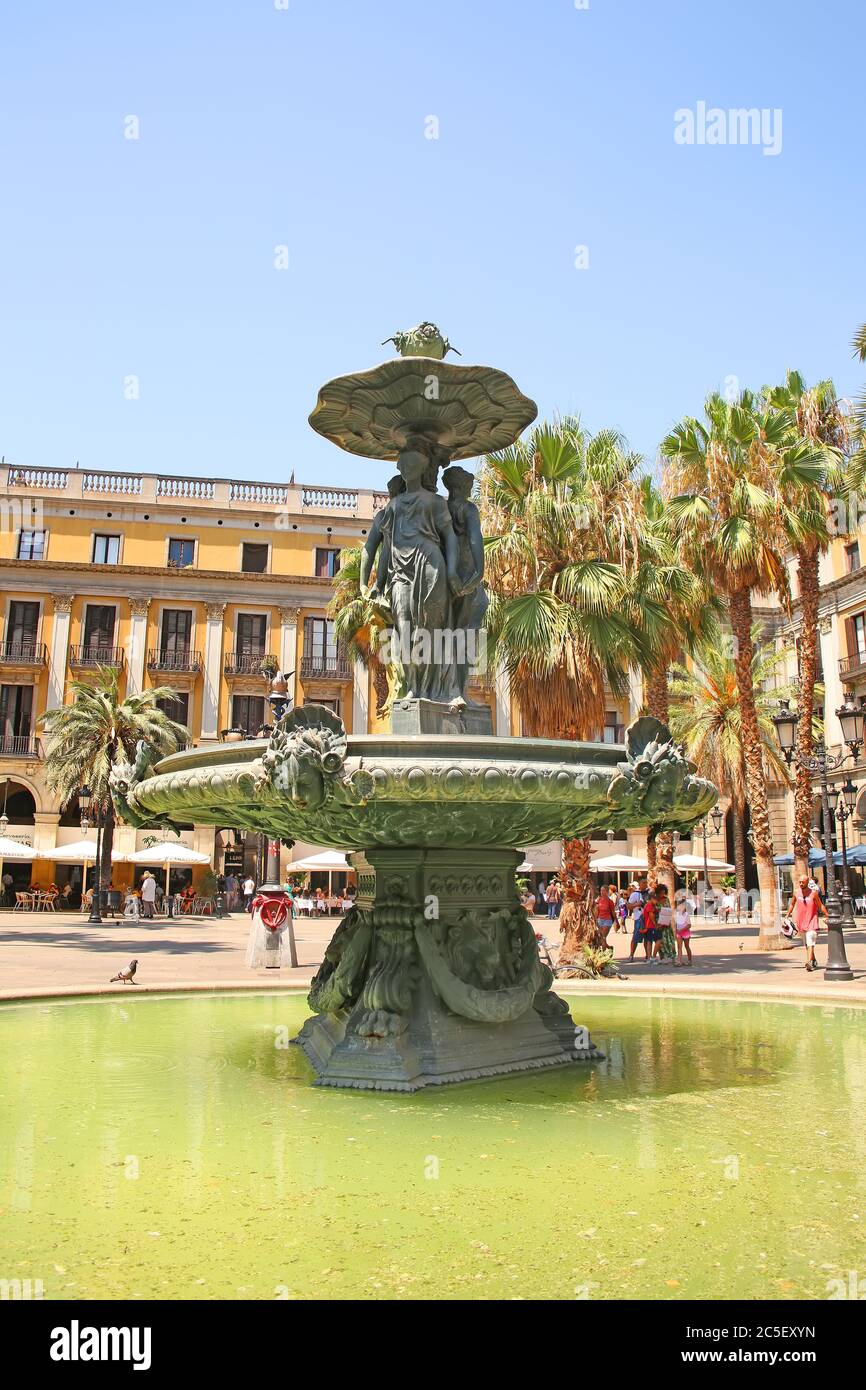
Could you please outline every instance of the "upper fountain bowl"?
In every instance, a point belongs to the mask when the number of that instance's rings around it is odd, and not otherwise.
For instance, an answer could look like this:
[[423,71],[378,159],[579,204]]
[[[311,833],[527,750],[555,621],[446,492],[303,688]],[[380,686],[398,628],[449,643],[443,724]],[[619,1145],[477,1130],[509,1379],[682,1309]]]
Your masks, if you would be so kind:
[[369,458],[395,460],[412,437],[421,436],[441,447],[452,461],[466,459],[507,448],[537,416],[537,404],[523,395],[510,375],[491,367],[451,364],[434,357],[404,356],[363,372],[335,378],[321,387],[316,405],[308,420],[315,430],[346,451]]

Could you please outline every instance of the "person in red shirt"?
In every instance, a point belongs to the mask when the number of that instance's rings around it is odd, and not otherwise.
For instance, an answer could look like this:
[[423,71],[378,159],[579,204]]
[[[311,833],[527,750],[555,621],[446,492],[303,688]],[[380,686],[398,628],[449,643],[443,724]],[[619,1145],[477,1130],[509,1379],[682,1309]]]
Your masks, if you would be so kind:
[[648,893],[644,908],[644,923],[642,935],[647,960],[653,959],[657,943],[660,938],[660,931],[658,925],[658,906],[656,901],[655,892],[651,890]]
[[808,876],[804,875],[800,878],[798,888],[792,896],[787,915],[793,921],[798,933],[804,938],[807,954],[805,968],[809,972],[817,968],[815,953],[820,916],[827,917],[827,911],[816,888],[810,889]]

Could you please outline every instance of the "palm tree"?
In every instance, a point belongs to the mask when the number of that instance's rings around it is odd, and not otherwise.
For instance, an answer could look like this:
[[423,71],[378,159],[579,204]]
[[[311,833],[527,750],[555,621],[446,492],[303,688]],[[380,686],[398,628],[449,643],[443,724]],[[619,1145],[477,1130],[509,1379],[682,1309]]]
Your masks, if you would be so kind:
[[[699,644],[690,666],[678,663],[672,666],[669,690],[669,728],[701,775],[715,783],[722,795],[728,797],[731,804],[736,885],[741,892],[746,889],[746,860],[744,822],[747,791],[741,706],[736,671],[729,644],[716,641]],[[771,718],[779,697],[786,697],[790,692],[776,686],[777,676],[785,660],[784,654],[760,645],[757,625],[752,632],[754,650],[751,675],[765,777],[770,781],[789,787],[790,777]]]
[[736,649],[734,659],[740,702],[747,791],[758,870],[761,918],[758,947],[762,950],[776,949],[784,943],[776,921],[773,847],[760,733],[753,682],[752,595],[775,593],[786,608],[791,605],[783,549],[785,539],[796,526],[786,502],[785,485],[788,479],[820,477],[821,465],[814,460],[814,448],[794,435],[794,424],[789,411],[775,410],[748,391],[731,403],[715,392],[705,400],[705,421],[686,416],[663,440],[660,452],[670,461],[667,483],[671,496],[669,505],[686,562],[727,600]]
[[378,636],[390,626],[390,620],[376,601],[362,595],[360,585],[361,546],[345,548],[340,552],[340,565],[335,580],[334,593],[328,608],[328,615],[334,619],[334,634],[337,641],[344,643],[350,660],[360,660],[365,669],[371,672],[377,701],[377,713],[381,718],[388,710],[391,694],[388,678],[388,668],[378,657]]
[[[641,462],[612,430],[589,436],[575,418],[541,424],[509,449],[484,459],[479,476],[479,502],[485,539],[486,579],[491,602],[487,614],[489,658],[508,673],[527,736],[573,739],[594,738],[603,722],[607,688],[617,696],[626,695],[629,667],[647,660],[665,618],[665,606],[655,595],[641,594],[634,584],[640,550],[641,502],[636,478]],[[595,940],[590,871],[591,844],[587,838],[564,841],[563,860],[564,904],[560,921],[563,937],[561,962],[573,962],[582,946]]]
[[[639,595],[650,597],[666,609],[668,622],[660,627],[654,653],[643,669],[646,708],[649,714],[668,726],[670,669],[674,660],[717,633],[721,606],[702,579],[680,562],[675,532],[662,493],[648,475],[640,482],[640,498],[643,509],[639,565],[634,588]],[[672,833],[649,826],[647,830],[647,854],[651,887],[659,880],[666,884],[672,903],[675,889]]]
[[158,704],[176,698],[176,692],[168,686],[155,687],[119,698],[119,673],[116,668],[99,668],[92,684],[74,679],[69,686],[72,702],[45,712],[39,721],[46,732],[45,779],[48,789],[60,795],[63,806],[70,804],[84,784],[88,785],[102,816],[101,878],[104,884],[110,883],[115,814],[108,780],[113,761],[121,754],[132,760],[139,740],[143,740],[159,754],[169,754],[190,735],[188,729],[170,718]]
[[794,833],[793,838],[796,874],[808,873],[813,794],[808,762],[814,752],[813,728],[816,684],[818,677],[818,615],[820,555],[828,548],[832,535],[829,514],[831,488],[840,490],[843,454],[848,444],[848,424],[832,380],[826,379],[808,388],[799,372],[788,371],[784,385],[764,388],[764,395],[772,408],[788,413],[793,423],[792,435],[814,449],[817,460],[825,452],[824,469],[814,481],[796,476],[780,477],[779,483],[785,497],[789,544],[796,559],[801,610],[801,621],[798,648],[799,667],[798,708],[803,716],[797,726]]

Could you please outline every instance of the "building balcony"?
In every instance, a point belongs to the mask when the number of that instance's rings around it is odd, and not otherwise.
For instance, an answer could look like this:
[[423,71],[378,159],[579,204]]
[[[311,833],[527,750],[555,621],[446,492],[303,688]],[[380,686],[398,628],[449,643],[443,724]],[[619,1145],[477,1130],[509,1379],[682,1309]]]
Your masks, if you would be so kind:
[[[261,671],[261,666],[268,656],[263,650],[253,652],[230,652],[225,656],[224,665],[224,673],[226,677],[258,677],[263,681],[271,679]],[[273,660],[278,660],[275,656]]]
[[335,656],[319,655],[302,656],[300,676],[302,681],[306,682],[319,680],[326,681],[348,682],[352,680],[352,673],[347,659],[343,653],[339,653]]
[[866,677],[866,655],[856,654],[848,656],[839,659],[839,675],[843,682],[847,684]]
[[74,669],[94,669],[98,667],[114,667],[120,670],[124,667],[125,655],[123,647],[107,645],[99,643],[90,643],[70,647],[70,666]]
[[32,759],[42,757],[42,746],[39,739],[30,735],[0,735],[0,756],[7,757],[18,757]]
[[30,670],[47,666],[47,650],[45,644],[26,639],[17,641],[8,641],[0,643],[0,667],[5,669],[14,668],[22,668]]
[[202,656],[200,652],[186,649],[176,650],[152,650],[148,652],[147,665],[149,671],[160,673],[170,673],[197,674],[202,668]]

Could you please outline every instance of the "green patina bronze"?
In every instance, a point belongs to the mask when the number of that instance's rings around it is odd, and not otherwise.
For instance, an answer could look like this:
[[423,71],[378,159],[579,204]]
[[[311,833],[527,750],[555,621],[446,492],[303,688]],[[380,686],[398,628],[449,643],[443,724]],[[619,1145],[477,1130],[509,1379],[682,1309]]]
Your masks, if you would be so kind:
[[[281,717],[270,738],[174,754],[151,768],[145,757],[116,768],[112,784],[118,812],[134,825],[176,820],[264,831],[270,836],[348,849],[359,881],[356,903],[337,930],[308,996],[314,1013],[297,1038],[325,1085],[400,1090],[588,1060],[598,1055],[585,1030],[576,1028],[538,953],[535,937],[517,898],[514,873],[527,844],[647,825],[687,831],[716,803],[716,789],[698,777],[662,724],[645,716],[628,728],[625,746],[491,737],[488,709],[467,704],[468,656],[484,622],[483,543],[468,472],[449,466],[444,476],[448,499],[437,491],[439,470],[452,460],[510,444],[536,413],[507,376],[488,368],[443,364],[449,345],[433,324],[394,337],[403,359],[323,386],[311,424],[354,454],[398,460],[398,471],[365,545],[360,581],[396,631],[397,690],[391,735],[347,734],[339,718],[322,706],[306,705]],[[462,645],[436,650],[435,637],[444,631],[463,636]]]

